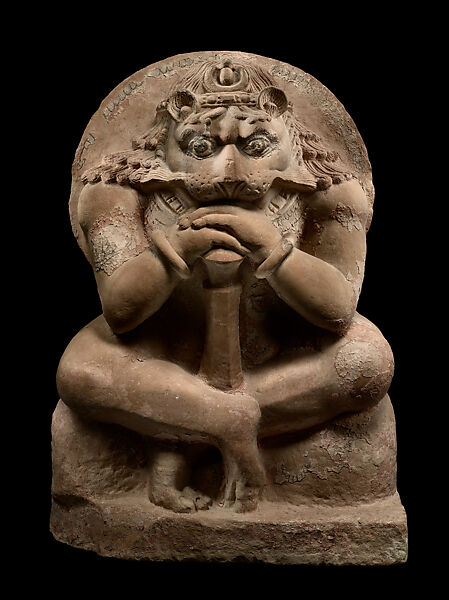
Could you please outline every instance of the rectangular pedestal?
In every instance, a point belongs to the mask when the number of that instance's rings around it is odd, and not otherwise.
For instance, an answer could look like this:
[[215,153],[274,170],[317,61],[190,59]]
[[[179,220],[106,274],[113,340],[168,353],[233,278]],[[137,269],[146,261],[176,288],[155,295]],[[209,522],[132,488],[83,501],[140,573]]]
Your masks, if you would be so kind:
[[369,504],[347,507],[304,506],[298,507],[263,502],[256,512],[239,514],[218,508],[192,514],[178,514],[155,506],[140,496],[86,500],[62,499],[53,501],[51,517],[51,531],[57,540],[79,548],[93,551],[101,555],[127,559],[159,561],[180,560],[215,561],[245,561],[283,564],[384,565],[405,562],[407,558],[407,533],[406,516],[398,495]]

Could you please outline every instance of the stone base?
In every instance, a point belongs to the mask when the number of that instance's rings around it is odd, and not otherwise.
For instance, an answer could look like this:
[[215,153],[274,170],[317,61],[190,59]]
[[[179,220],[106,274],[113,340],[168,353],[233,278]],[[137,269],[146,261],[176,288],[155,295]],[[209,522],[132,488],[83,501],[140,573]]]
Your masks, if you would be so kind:
[[407,558],[407,533],[406,516],[399,497],[395,495],[369,504],[341,507],[279,505],[264,501],[256,512],[244,514],[231,513],[216,506],[207,511],[193,514],[177,514],[151,504],[139,495],[122,496],[118,498],[78,500],[72,498],[53,500],[51,516],[51,531],[57,540],[104,556],[136,560],[169,561],[193,560],[197,561],[258,562],[281,564],[337,565],[386,565],[405,562]]

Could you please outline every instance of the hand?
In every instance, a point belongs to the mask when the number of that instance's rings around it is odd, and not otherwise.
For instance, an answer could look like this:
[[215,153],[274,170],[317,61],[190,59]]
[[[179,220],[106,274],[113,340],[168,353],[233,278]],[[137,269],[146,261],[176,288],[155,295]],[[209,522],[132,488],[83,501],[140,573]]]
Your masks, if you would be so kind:
[[250,254],[250,249],[245,246],[231,234],[226,232],[211,228],[203,227],[199,228],[185,227],[180,224],[182,219],[188,215],[184,215],[179,221],[166,232],[166,236],[171,246],[182,259],[190,266],[194,263],[197,258],[205,254],[213,248],[218,247],[229,249],[234,251],[243,256]]
[[257,265],[261,264],[271,253],[281,240],[282,236],[270,220],[262,211],[246,209],[240,207],[219,205],[200,208],[181,217],[177,226],[185,231],[214,231],[218,234],[224,232],[229,235],[246,249],[252,260]]

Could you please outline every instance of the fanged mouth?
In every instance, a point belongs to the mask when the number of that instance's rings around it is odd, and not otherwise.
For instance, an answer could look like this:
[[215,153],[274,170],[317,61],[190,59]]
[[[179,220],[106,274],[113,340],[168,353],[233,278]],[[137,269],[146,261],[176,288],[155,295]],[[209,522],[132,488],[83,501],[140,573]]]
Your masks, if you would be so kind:
[[215,183],[214,186],[220,194],[222,194],[224,198],[229,199],[233,199],[237,200],[242,193],[247,184],[243,181],[238,182],[225,182]]

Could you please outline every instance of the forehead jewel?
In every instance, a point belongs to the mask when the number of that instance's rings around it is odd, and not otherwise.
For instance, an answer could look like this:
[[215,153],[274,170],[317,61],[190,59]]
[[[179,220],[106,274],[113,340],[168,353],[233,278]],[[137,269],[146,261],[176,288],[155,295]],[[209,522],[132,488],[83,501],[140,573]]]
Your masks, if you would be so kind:
[[245,105],[263,110],[273,117],[280,116],[288,107],[288,101],[283,91],[278,88],[271,86],[266,87],[259,92],[251,91],[255,89],[250,85],[250,75],[244,65],[234,64],[230,59],[208,65],[204,73],[201,87],[206,91],[201,94],[196,94],[189,90],[176,91],[165,101],[161,104],[161,108],[166,108],[172,117],[177,121],[184,120],[190,113],[203,108],[209,108],[222,106]]

